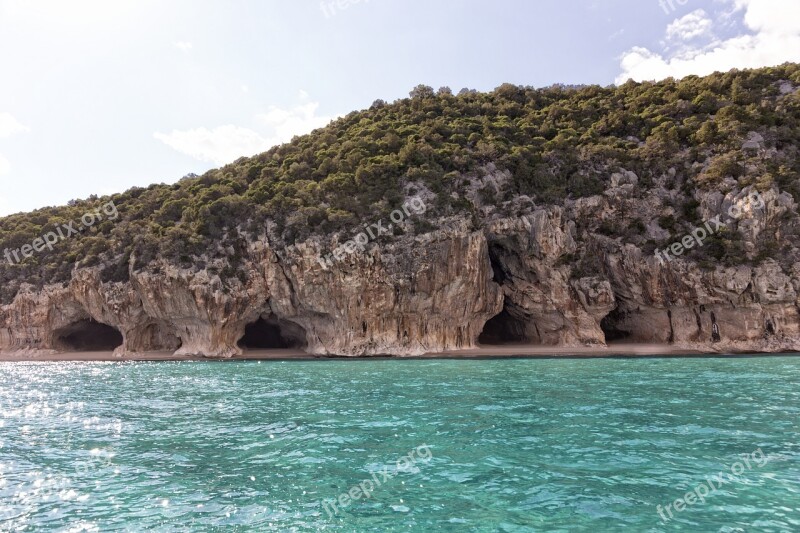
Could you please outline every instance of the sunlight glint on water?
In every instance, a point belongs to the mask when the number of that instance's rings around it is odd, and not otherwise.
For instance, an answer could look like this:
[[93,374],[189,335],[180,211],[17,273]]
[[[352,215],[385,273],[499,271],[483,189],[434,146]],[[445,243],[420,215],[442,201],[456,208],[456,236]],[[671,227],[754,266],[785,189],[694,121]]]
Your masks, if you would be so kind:
[[[717,359],[273,362],[269,363],[0,364],[0,530],[194,530],[230,528],[241,531],[536,531],[671,530],[676,524],[692,531],[800,531],[800,357]],[[662,524],[655,505],[667,505],[757,449],[774,458],[762,467],[754,466],[706,500],[676,514],[669,525]],[[429,446],[432,458],[396,475],[331,518],[323,509],[322,500],[331,501],[423,444]]]

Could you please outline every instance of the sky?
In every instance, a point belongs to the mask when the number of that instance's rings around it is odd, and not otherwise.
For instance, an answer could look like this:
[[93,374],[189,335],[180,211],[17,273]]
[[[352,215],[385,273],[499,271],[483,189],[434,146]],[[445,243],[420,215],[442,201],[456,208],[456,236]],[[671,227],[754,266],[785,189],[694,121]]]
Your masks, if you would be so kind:
[[416,84],[490,90],[506,82],[539,87],[557,83],[610,85],[632,79],[643,81],[800,61],[800,0],[355,0],[0,0],[0,216],[58,204],[95,194],[109,194],[155,183],[171,183],[190,173],[198,174],[303,134],[353,110],[363,109],[379,98],[389,101],[405,97]]

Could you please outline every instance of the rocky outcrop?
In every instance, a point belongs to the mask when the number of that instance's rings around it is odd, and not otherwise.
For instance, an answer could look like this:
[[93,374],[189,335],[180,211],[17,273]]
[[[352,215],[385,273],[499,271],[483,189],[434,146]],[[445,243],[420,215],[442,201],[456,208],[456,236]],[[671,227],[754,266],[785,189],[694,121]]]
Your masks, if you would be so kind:
[[[75,272],[69,288],[69,293],[86,313],[88,319],[108,325],[118,330],[122,336],[122,344],[114,350],[119,354],[155,351],[159,350],[176,350],[180,344],[179,338],[169,322],[164,321],[153,315],[146,313],[140,293],[131,283],[112,283],[104,284],[100,280],[96,270],[80,270]],[[58,345],[58,336],[51,338],[51,345]]]
[[501,284],[505,299],[505,309],[512,318],[521,324],[522,339],[532,343],[553,345],[602,344],[606,341],[599,322],[615,307],[615,299],[608,281],[596,276],[571,279],[571,267],[568,260],[577,252],[574,221],[565,218],[563,208],[555,207],[537,211],[528,216],[494,222],[489,227],[490,254],[497,282]]
[[49,287],[37,294],[26,289],[0,311],[0,347],[6,351],[63,349],[58,333],[86,321],[105,324],[118,330],[123,338],[116,354],[177,349],[176,354],[225,358],[243,353],[238,343],[247,326],[260,318],[272,321],[312,354],[361,355],[411,355],[473,347],[485,321],[501,311],[502,297],[499,287],[493,281],[484,233],[468,231],[464,221],[453,221],[452,227],[382,247],[373,246],[363,254],[352,255],[328,268],[319,262],[321,247],[315,240],[275,253],[263,239],[252,244],[243,282],[226,285],[208,270],[193,272],[158,263],[141,272],[131,272],[131,283],[101,283],[94,270],[77,271],[68,287]]
[[[800,264],[793,264],[787,272],[773,259],[766,259],[757,266],[744,265],[733,267],[716,266],[703,268],[695,262],[678,258],[664,260],[652,254],[645,254],[636,246],[629,244],[617,247],[605,243],[604,269],[617,300],[617,307],[606,320],[607,327],[616,335],[631,341],[673,343],[680,346],[711,352],[749,351],[787,351],[800,349],[800,315],[798,311],[798,296]],[[780,221],[796,212],[796,206],[790,195],[771,190],[756,196],[753,188],[724,193],[717,191],[710,192],[700,197],[701,213],[708,221],[722,213],[721,220],[727,223],[726,230],[740,234],[742,243],[742,263],[752,256],[757,242],[772,231],[779,241],[784,228]],[[676,242],[684,236],[675,236]]]
[[272,312],[302,326],[307,331],[308,351],[318,354],[365,355],[415,355],[474,346],[484,324],[502,309],[502,293],[493,280],[485,236],[480,232],[469,232],[464,221],[451,221],[452,227],[383,247],[375,245],[362,254],[354,254],[326,269],[318,260],[321,250],[312,243],[291,248],[274,261],[266,264],[267,277],[277,290],[269,305]]
[[705,271],[690,263],[676,261],[662,266],[654,257],[644,257],[635,247],[627,246],[621,253],[608,256],[608,269],[618,305],[608,323],[616,333],[631,341],[673,343],[706,351],[771,350],[777,341],[788,349],[800,345],[800,317],[797,306],[797,276],[790,277],[772,260],[756,268],[745,266]]
[[[531,207],[516,216],[492,219],[489,207],[481,229],[462,219],[438,219],[436,232],[372,243],[329,264],[319,258],[340,243],[314,238],[292,246],[278,246],[265,236],[250,240],[238,278],[218,276],[226,264],[213,264],[202,270],[185,270],[158,260],[141,270],[130,270],[130,282],[102,282],[96,269],[75,270],[69,284],[48,286],[39,291],[25,285],[10,304],[0,307],[0,350],[31,353],[75,349],[107,340],[118,355],[151,351],[224,358],[242,353],[246,328],[258,324],[278,331],[277,338],[312,354],[353,356],[384,355],[405,356],[475,347],[481,342],[513,341],[559,346],[603,344],[611,340],[666,343],[709,352],[800,350],[800,263],[786,266],[773,259],[754,261],[755,240],[786,231],[780,221],[797,211],[792,197],[774,190],[763,193],[763,203],[750,202],[751,189],[709,192],[698,197],[699,212],[708,219],[737,205],[743,212],[727,226],[743,240],[743,264],[735,267],[703,264],[679,256],[666,261],[646,251],[645,239],[669,235],[655,219],[671,193],[658,188],[636,196],[637,176],[625,171],[614,175],[606,194],[548,207]],[[634,243],[604,236],[597,226],[612,220],[628,223],[638,217],[646,231]]]
[[177,269],[169,265],[162,265],[156,269],[131,274],[131,285],[140,299],[142,308],[148,316],[169,327],[181,340],[176,355],[202,355],[210,357],[229,357],[243,353],[236,343],[244,334],[245,326],[259,317],[269,296],[269,289],[259,271],[252,269],[243,283],[225,287],[218,276],[212,276],[208,271],[194,272]]

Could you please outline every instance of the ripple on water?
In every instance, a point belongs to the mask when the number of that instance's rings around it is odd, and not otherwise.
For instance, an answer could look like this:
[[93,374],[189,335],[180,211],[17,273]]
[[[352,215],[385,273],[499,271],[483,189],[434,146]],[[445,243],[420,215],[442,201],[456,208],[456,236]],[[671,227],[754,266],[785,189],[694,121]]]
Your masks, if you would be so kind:
[[[752,359],[413,361],[343,361],[249,364],[186,363],[0,364],[0,530],[189,530],[316,531],[574,531],[607,530],[656,531],[664,529],[654,507],[673,501],[759,448],[775,459],[743,473],[740,480],[717,491],[705,505],[694,505],[675,517],[678,528],[706,531],[800,531],[800,358]],[[334,500],[385,469],[393,475],[335,517],[329,517],[320,502]],[[398,460],[426,444],[433,456],[398,472]]]

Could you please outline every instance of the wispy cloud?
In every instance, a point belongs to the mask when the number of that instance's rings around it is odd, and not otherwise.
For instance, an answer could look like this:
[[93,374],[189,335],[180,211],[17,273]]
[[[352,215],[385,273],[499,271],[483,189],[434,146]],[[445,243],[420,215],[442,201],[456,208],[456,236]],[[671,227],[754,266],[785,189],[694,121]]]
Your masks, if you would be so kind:
[[212,128],[201,127],[185,130],[174,130],[168,134],[156,132],[154,137],[175,150],[199,160],[220,165],[229,163],[243,156],[249,156],[265,151],[273,146],[289,141],[295,136],[308,133],[317,128],[327,125],[334,117],[317,115],[320,102],[309,102],[287,109],[270,106],[267,111],[255,117],[259,131],[231,124]]
[[607,40],[612,41],[625,34],[625,29],[620,29],[609,36]]
[[174,43],[174,46],[186,53],[187,53],[192,50],[193,46],[194,45],[190,42],[186,41],[179,41]]
[[183,153],[201,161],[209,162],[219,165],[229,163],[242,156],[250,156],[267,149],[273,144],[253,130],[232,125],[225,125],[211,129],[202,127],[186,130],[173,130],[170,134],[155,133],[154,137],[179,152]]
[[671,40],[688,41],[707,34],[713,24],[711,20],[703,9],[698,9],[680,18],[673,21],[667,28],[666,33],[667,39]]
[[[679,78],[692,74],[703,75],[735,68],[756,68],[800,60],[800,3],[796,0],[722,0],[733,9],[734,14],[741,13],[747,32],[724,40],[712,39],[713,23],[701,9],[672,22],[666,29],[667,40],[674,44],[678,44],[677,48],[666,48],[659,52],[643,47],[635,47],[626,52],[621,59],[622,72],[616,79],[616,83],[623,83],[629,79],[640,80],[660,80],[671,76]],[[702,37],[709,42],[693,44]]]
[[271,105],[266,113],[258,115],[258,119],[274,132],[274,137],[281,142],[287,142],[297,135],[308,133],[313,130],[327,125],[334,117],[317,115],[320,102],[309,102],[290,109],[282,109]]
[[29,128],[23,125],[8,112],[0,112],[0,138],[8,138],[15,134],[29,131]]

